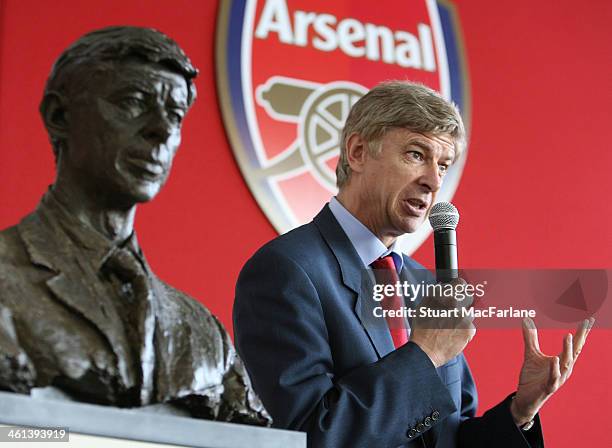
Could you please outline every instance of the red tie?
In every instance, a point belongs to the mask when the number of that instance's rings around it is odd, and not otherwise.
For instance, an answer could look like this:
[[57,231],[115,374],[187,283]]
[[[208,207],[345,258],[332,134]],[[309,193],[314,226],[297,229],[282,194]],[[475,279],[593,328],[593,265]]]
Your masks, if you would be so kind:
[[[389,284],[396,285],[399,279],[393,258],[390,254],[378,259],[371,264],[376,280],[378,284]],[[406,328],[406,323],[404,317],[390,317],[386,316],[386,320],[389,327],[395,348],[398,348],[407,343],[408,339],[408,334]],[[400,310],[403,304],[402,296],[397,295],[392,296],[385,296],[381,303],[386,310]]]

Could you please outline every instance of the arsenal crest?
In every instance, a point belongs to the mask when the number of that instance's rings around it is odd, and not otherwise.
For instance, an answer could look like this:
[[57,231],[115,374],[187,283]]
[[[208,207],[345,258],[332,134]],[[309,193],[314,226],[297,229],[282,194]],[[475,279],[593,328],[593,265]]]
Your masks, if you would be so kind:
[[[230,143],[242,173],[259,205],[278,232],[283,233],[311,220],[337,190],[335,172],[338,157],[341,131],[351,106],[373,86],[386,79],[406,79],[426,84],[457,104],[469,129],[469,92],[459,27],[454,9],[448,1],[422,0],[401,1],[385,0],[371,2],[300,0],[229,0],[220,2],[216,41],[217,83],[223,118]],[[437,199],[449,202],[458,186],[467,154],[466,150],[446,176]],[[408,254],[413,253],[432,230],[427,223],[418,232],[402,237],[402,249]]]

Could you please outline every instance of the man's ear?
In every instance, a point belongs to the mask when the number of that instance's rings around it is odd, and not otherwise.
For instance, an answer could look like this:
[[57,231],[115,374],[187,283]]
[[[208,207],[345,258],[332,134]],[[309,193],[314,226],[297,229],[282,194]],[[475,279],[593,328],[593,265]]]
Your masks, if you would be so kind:
[[356,172],[358,173],[363,171],[363,167],[369,155],[368,152],[368,142],[358,133],[354,132],[348,137],[346,145],[346,150],[347,160],[352,172]]
[[69,118],[67,108],[67,98],[63,95],[59,93],[51,91],[46,94],[40,106],[40,111],[42,118],[50,136],[57,138],[64,138],[67,136],[69,128]]

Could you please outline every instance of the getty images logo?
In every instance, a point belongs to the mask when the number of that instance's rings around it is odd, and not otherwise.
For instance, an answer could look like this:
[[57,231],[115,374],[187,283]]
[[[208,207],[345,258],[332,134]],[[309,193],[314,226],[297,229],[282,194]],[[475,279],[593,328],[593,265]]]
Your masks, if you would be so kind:
[[[218,93],[225,126],[232,149],[242,173],[257,203],[280,234],[312,219],[336,191],[335,169],[340,150],[340,135],[350,108],[374,85],[384,79],[408,79],[426,84],[458,104],[469,128],[469,96],[456,14],[448,1],[423,0],[414,2],[378,0],[376,8],[364,8],[356,4],[348,7],[332,2],[277,0],[229,0],[220,3],[217,31],[216,57]],[[465,155],[448,173],[438,199],[444,201],[451,199],[458,185],[465,160]],[[428,228],[424,227],[403,243],[403,251],[412,253],[428,235]]]

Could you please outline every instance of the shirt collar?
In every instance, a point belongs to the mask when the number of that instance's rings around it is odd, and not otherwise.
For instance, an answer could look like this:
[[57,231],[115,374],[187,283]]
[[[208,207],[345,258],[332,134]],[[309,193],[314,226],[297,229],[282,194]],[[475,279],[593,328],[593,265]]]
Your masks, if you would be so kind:
[[330,210],[353,245],[365,267],[369,267],[371,263],[380,258],[391,254],[393,258],[397,271],[400,272],[403,266],[403,257],[395,241],[392,246],[388,248],[360,221],[353,215],[334,197],[332,197],[329,204]]
[[116,244],[94,229],[80,220],[68,211],[56,196],[51,188],[43,197],[39,207],[42,212],[49,217],[51,222],[58,226],[68,237],[74,244],[74,246],[80,248],[85,251],[90,262],[99,270],[114,250],[119,247],[129,249],[139,260],[143,259],[142,253],[138,244],[134,231],[126,241],[120,244]]

